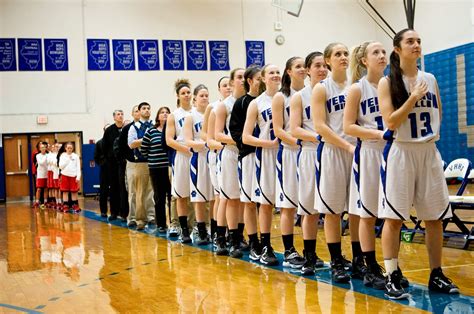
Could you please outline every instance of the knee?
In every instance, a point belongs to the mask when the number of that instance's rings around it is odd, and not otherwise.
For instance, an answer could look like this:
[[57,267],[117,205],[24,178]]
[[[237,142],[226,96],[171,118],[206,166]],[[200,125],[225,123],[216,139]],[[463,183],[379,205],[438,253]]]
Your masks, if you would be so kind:
[[386,219],[385,221],[384,228],[388,228],[396,230],[399,230],[401,227],[403,223],[403,221],[395,219]]

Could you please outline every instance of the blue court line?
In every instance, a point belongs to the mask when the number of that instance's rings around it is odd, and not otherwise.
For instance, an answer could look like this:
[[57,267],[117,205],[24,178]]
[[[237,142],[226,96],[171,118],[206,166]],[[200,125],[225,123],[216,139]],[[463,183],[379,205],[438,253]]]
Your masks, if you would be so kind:
[[0,303],[0,307],[2,307],[19,311],[32,314],[43,313],[43,312],[33,310],[16,306],[8,304]]
[[[412,295],[408,300],[390,300],[384,296],[384,291],[371,288],[364,285],[362,280],[353,279],[348,283],[336,283],[332,281],[329,267],[318,269],[315,276],[303,276],[298,272],[292,272],[287,268],[281,266],[283,259],[283,254],[276,253],[280,266],[268,266],[257,263],[249,259],[248,253],[244,252],[243,258],[239,259],[248,262],[279,271],[287,273],[310,280],[317,281],[377,298],[398,303],[404,305],[435,313],[445,313],[445,309],[451,312],[469,313],[474,312],[474,297],[462,294],[454,295],[448,295],[429,291],[427,286],[418,284],[410,283],[410,287],[406,290]],[[83,210],[82,214],[87,218],[101,222],[108,223],[118,227],[128,229],[126,223],[121,223],[119,219],[109,222],[93,211]],[[155,232],[151,232],[146,229],[142,231],[133,231],[139,232],[174,242],[178,242],[178,238],[171,239],[164,235]],[[191,244],[182,244],[192,247],[212,252],[212,245],[199,246]]]

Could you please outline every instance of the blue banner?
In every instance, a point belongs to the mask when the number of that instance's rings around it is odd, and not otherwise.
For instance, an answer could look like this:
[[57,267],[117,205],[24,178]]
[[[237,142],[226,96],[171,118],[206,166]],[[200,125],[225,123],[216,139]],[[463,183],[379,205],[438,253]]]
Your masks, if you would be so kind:
[[42,46],[41,39],[18,39],[18,49],[19,71],[43,71],[42,54]]
[[0,71],[16,71],[17,69],[16,62],[15,39],[13,38],[1,38],[0,41]]
[[210,61],[210,71],[226,71],[230,70],[229,57],[229,46],[228,41],[209,41]]
[[264,42],[262,41],[246,41],[246,45],[247,67],[253,64],[262,67],[265,65],[265,53]]
[[187,70],[202,70],[207,71],[207,62],[206,41],[186,40],[187,62]]
[[137,44],[138,58],[137,56],[138,64],[138,69],[142,71],[156,70],[160,70],[159,60],[158,45],[158,40],[137,40]]
[[108,39],[87,39],[88,63],[88,70],[92,70],[101,71],[107,70],[107,71],[111,69],[110,60],[110,52],[109,45],[110,43]]
[[135,59],[134,40],[125,40],[119,39],[121,40],[112,40],[113,45],[114,65],[114,70],[135,70]]
[[183,40],[163,40],[163,60],[164,70],[184,70],[184,61],[183,44]]
[[45,59],[45,71],[68,71],[68,60],[67,39],[44,39]]

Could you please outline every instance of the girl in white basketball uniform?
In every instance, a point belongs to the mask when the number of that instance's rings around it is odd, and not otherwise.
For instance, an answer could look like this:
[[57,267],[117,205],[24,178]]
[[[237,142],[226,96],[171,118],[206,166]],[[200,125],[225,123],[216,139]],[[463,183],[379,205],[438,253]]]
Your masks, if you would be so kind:
[[219,152],[219,165],[218,180],[220,188],[220,202],[218,212],[225,211],[227,222],[232,243],[230,252],[227,251],[225,235],[225,226],[221,226],[218,219],[216,255],[227,255],[229,252],[232,257],[238,258],[244,256],[240,249],[240,239],[238,231],[240,204],[240,196],[238,176],[238,149],[229,132],[229,123],[232,109],[236,99],[244,95],[245,91],[243,84],[244,69],[239,68],[231,71],[230,78],[230,83],[233,88],[233,94],[216,106],[215,139],[223,144],[224,148]]
[[385,266],[388,276],[385,291],[387,297],[395,299],[405,298],[409,296],[400,284],[401,274],[398,268],[399,233],[403,221],[409,218],[412,205],[416,208],[418,219],[424,220],[426,228],[425,242],[427,247],[431,271],[428,289],[444,293],[459,293],[459,288],[443,274],[441,267],[443,239],[442,230],[442,219],[449,218],[452,214],[449,203],[449,196],[440,156],[435,144],[439,137],[442,109],[438,86],[434,75],[417,69],[417,60],[421,55],[421,41],[417,32],[409,29],[404,29],[396,34],[393,40],[394,50],[389,57],[391,70],[389,76],[382,78],[378,87],[378,93],[380,108],[384,121],[391,133],[385,136],[388,140],[383,155],[383,163],[381,171],[383,197],[379,209],[379,217],[386,219],[382,236],[382,244]]
[[276,161],[276,178],[275,207],[280,208],[281,212],[280,217],[280,224],[283,242],[285,251],[284,256],[283,266],[299,269],[304,265],[305,259],[298,253],[294,247],[294,224],[295,210],[298,206],[297,165],[297,155],[300,149],[297,138],[290,134],[290,100],[294,93],[300,90],[304,87],[304,80],[307,73],[303,59],[299,57],[293,57],[287,60],[282,78],[282,85],[280,91],[273,97],[272,104],[273,127],[276,137],[280,139],[280,144]]
[[231,94],[232,90],[229,83],[229,77],[225,76],[219,79],[218,84],[219,95],[220,99],[212,103],[207,107],[204,116],[201,133],[201,139],[205,141],[209,149],[208,156],[208,164],[210,177],[214,192],[215,198],[210,204],[211,212],[210,210],[211,220],[211,239],[214,239],[217,229],[217,213],[219,202],[219,190],[217,178],[217,155],[222,147],[220,143],[214,140],[215,114],[215,106]]
[[260,95],[260,90],[262,86],[261,79],[261,68],[257,66],[249,66],[244,73],[244,86],[247,93],[243,96],[236,100],[233,108],[229,125],[229,131],[236,144],[239,149],[239,155],[238,168],[240,188],[240,200],[244,207],[245,228],[249,238],[250,249],[249,258],[252,260],[259,260],[261,256],[261,248],[258,237],[257,228],[257,211],[256,204],[251,200],[253,179],[255,171],[255,147],[248,145],[242,143],[242,138],[248,107],[253,100]]
[[384,128],[382,117],[380,113],[377,92],[377,87],[387,64],[386,51],[380,42],[365,42],[354,49],[351,55],[351,70],[353,83],[348,92],[344,114],[344,133],[359,139],[358,140],[354,155],[353,169],[358,193],[350,193],[350,205],[358,204],[349,208],[353,214],[360,216],[359,232],[361,247],[367,267],[367,271],[364,277],[364,284],[380,290],[385,288],[385,278],[383,274],[383,270],[376,260],[374,227],[378,214],[380,171],[382,160],[382,153],[385,142],[383,138]]
[[[338,43],[330,43],[324,51],[324,58],[331,72],[330,76],[314,87],[311,102],[311,107],[316,132],[321,136],[321,141],[318,146],[317,153],[316,191],[315,206],[319,212],[325,214],[325,232],[327,244],[331,255],[332,277],[335,282],[348,282],[351,278],[348,272],[350,268],[349,263],[343,258],[341,250],[341,235],[340,226],[341,214],[347,207],[354,206],[348,203],[351,185],[355,190],[355,184],[351,184],[351,171],[353,155],[355,148],[355,139],[343,134],[343,112],[345,104],[345,97],[349,86],[346,73],[349,63],[349,52],[345,45]],[[365,267],[358,237],[358,216],[349,213],[349,225],[352,244],[353,259],[352,272],[352,278],[363,278],[365,271]]]
[[206,145],[206,142],[202,140],[200,135],[205,111],[208,105],[208,91],[206,85],[200,84],[195,88],[193,92],[196,107],[192,109],[190,114],[185,119],[183,131],[186,145],[192,149],[192,155],[190,159],[190,195],[191,201],[194,205],[198,232],[196,241],[198,245],[203,245],[208,244],[208,236],[205,219],[206,203],[211,201],[214,197],[213,189],[209,174],[209,169],[207,163],[207,155],[209,150]]
[[191,241],[187,220],[188,211],[187,208],[187,202],[190,195],[189,172],[190,174],[190,160],[191,154],[190,149],[185,143],[183,128],[185,119],[190,113],[192,108],[191,103],[191,89],[189,81],[181,79],[175,82],[175,89],[179,108],[169,115],[167,120],[166,137],[166,141],[167,145],[175,150],[174,158],[172,160],[172,194],[177,200],[177,211],[181,228],[181,241],[184,243],[190,243]]
[[328,69],[321,52],[312,52],[305,58],[305,67],[310,78],[310,84],[297,93],[291,98],[290,105],[290,124],[291,134],[298,139],[301,149],[297,157],[298,191],[298,214],[303,216],[302,225],[305,263],[300,270],[303,275],[315,275],[315,267],[324,267],[324,262],[316,255],[316,239],[318,227],[319,213],[316,209],[314,202],[315,198],[316,169],[315,166],[316,162],[317,134],[314,129],[313,116],[311,110],[311,94],[313,89],[316,84],[327,77]]
[[[280,72],[277,66],[269,64],[263,67],[261,74],[267,90],[250,103],[248,110],[242,138],[243,143],[256,147],[256,169],[253,184],[252,201],[260,204],[259,211],[259,218],[261,234],[262,250],[260,262],[266,265],[278,265],[278,261],[271,246],[270,240],[270,236],[272,217],[272,211],[275,201],[275,189],[276,179],[275,174],[276,158],[278,147],[278,139],[274,134],[272,119],[272,110],[271,106],[273,97],[278,91],[281,80]],[[254,132],[254,128],[258,128],[259,132],[258,137]]]

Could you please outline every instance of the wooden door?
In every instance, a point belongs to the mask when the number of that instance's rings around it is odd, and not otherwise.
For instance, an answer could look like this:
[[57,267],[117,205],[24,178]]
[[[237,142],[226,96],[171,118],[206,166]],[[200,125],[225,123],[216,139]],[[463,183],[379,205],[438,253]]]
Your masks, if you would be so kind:
[[31,152],[36,150],[36,146],[38,142],[46,142],[51,145],[52,144],[54,144],[55,140],[55,134],[31,134],[30,137]]
[[28,135],[12,135],[3,137],[6,182],[6,196],[7,200],[12,200],[19,199],[30,196],[29,181],[28,170],[29,166],[28,145]]

